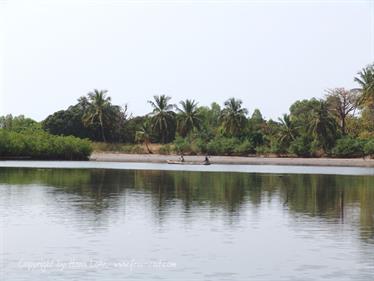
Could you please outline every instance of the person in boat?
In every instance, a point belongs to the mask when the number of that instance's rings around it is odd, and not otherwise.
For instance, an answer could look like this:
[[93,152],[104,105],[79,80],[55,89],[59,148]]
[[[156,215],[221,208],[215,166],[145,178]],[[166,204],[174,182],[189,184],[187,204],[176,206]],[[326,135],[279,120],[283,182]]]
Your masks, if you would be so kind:
[[180,157],[179,161],[184,162],[185,161],[184,158],[183,154],[181,154]]
[[208,155],[205,155],[204,165],[205,164],[209,164],[209,162]]

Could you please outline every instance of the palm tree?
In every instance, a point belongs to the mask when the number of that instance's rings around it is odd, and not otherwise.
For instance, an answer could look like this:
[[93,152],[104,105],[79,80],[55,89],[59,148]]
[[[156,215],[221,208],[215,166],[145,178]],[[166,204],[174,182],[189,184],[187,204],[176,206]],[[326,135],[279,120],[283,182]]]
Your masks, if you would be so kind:
[[234,136],[238,136],[243,129],[245,125],[246,121],[246,115],[249,111],[245,108],[242,108],[242,101],[239,99],[231,98],[224,102],[224,109],[222,110],[220,118],[222,122],[223,128],[226,134]]
[[360,89],[362,94],[361,101],[362,104],[369,103],[374,103],[374,64],[372,64],[363,69],[359,72],[358,73],[358,77],[355,77],[354,80],[356,82],[360,85]]
[[279,121],[281,125],[279,135],[279,141],[281,144],[285,143],[289,143],[294,140],[295,140],[295,129],[293,124],[291,121],[290,115],[286,114],[283,114],[282,118],[278,118]]
[[202,121],[201,120],[200,114],[198,110],[197,104],[198,103],[193,100],[186,99],[185,101],[181,101],[180,104],[181,104],[181,108],[177,108],[178,114],[177,119],[178,123],[178,128],[182,136],[184,137],[189,134],[189,133],[195,129],[199,129]]
[[332,145],[336,137],[336,131],[337,125],[335,120],[333,116],[329,113],[327,103],[321,100],[319,107],[312,110],[310,124],[308,124],[308,130],[311,135],[320,143],[325,151]]
[[152,154],[153,152],[150,150],[149,145],[151,138],[151,128],[147,119],[136,132],[135,137],[135,141],[142,142],[144,143],[147,149],[148,153]]
[[106,142],[104,131],[104,119],[106,119],[106,115],[107,111],[110,107],[111,99],[110,97],[106,97],[107,90],[100,90],[94,89],[94,91],[88,93],[88,107],[83,117],[83,121],[86,126],[91,125],[98,121],[101,131],[102,141]]
[[172,110],[174,106],[168,102],[172,99],[168,96],[164,95],[156,96],[154,96],[154,101],[148,101],[154,109],[150,114],[152,118],[152,125],[153,129],[157,130],[160,134],[162,143],[165,143],[168,134],[168,130],[170,130],[174,119],[174,113]]

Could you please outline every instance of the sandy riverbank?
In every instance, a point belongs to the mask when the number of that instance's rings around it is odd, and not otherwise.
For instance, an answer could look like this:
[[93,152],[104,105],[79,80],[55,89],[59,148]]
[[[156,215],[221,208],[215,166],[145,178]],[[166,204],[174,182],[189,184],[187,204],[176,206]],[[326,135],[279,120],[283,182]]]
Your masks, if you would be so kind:
[[[353,167],[374,167],[374,159],[364,159],[360,158],[350,159],[322,158],[276,158],[254,157],[221,156],[211,156],[210,160],[212,164],[231,164],[254,165],[293,165],[316,166],[330,166]],[[91,161],[120,162],[130,162],[153,163],[166,163],[167,160],[177,160],[178,156],[174,155],[142,154],[104,153],[93,153],[90,158]],[[201,162],[204,160],[204,156],[185,156],[185,161],[190,162]]]

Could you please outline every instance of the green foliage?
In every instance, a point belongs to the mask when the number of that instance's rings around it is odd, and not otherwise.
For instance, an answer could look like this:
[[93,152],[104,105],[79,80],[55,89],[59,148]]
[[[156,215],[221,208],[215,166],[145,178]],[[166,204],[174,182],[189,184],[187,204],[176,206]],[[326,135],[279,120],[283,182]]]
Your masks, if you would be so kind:
[[255,153],[255,147],[253,143],[249,140],[245,140],[237,146],[234,150],[235,154],[240,155],[246,155]]
[[359,120],[360,126],[358,127],[362,130],[360,130],[360,134],[367,134],[374,133],[374,104],[366,107],[362,110],[361,117]]
[[[72,136],[106,142],[94,145],[96,150],[132,153],[156,152],[158,146],[151,143],[162,143],[159,153],[168,154],[173,152],[191,154],[233,155],[264,154],[274,154],[279,155],[290,154],[302,157],[326,156],[345,157],[355,157],[364,154],[373,156],[371,139],[374,139],[374,65],[372,64],[361,70],[355,80],[361,88],[352,90],[341,88],[328,89],[324,99],[310,99],[298,100],[291,105],[289,114],[283,114],[277,121],[265,120],[259,109],[255,109],[251,117],[247,118],[248,110],[244,108],[241,100],[233,98],[226,100],[222,107],[215,102],[208,106],[198,106],[198,101],[186,99],[180,102],[179,108],[170,103],[171,97],[164,95],[156,96],[149,102],[153,111],[145,116],[131,117],[127,118],[127,109],[112,104],[105,91],[96,90],[78,99],[78,103],[65,110],[58,111],[47,117],[41,124],[23,116],[14,117],[10,115],[0,117],[0,128],[10,132],[29,132],[33,135],[39,135],[40,127],[53,135]],[[14,154],[27,151],[27,143],[23,135],[13,140],[11,144],[2,140],[2,149]],[[42,141],[34,146],[40,151],[48,150],[46,141]]]
[[364,154],[369,156],[373,158],[374,156],[374,139],[372,139],[368,141],[364,144],[363,151],[364,149]]
[[206,150],[207,153],[213,155],[228,155],[245,154],[249,153],[253,151],[253,144],[248,141],[241,143],[239,139],[238,138],[230,137],[232,138],[224,137],[216,137],[207,143]]
[[309,100],[303,99],[305,100],[299,100],[293,103],[290,108],[290,120],[293,124],[294,128],[296,128],[298,132],[298,136],[303,135],[307,135],[309,134],[308,130],[308,126],[312,123],[312,115],[311,113],[316,110],[317,110],[320,105],[320,101],[314,98],[313,98]]
[[256,154],[259,155],[267,155],[271,153],[271,151],[269,147],[265,145],[260,145],[262,146],[257,146],[255,150],[256,150]]
[[81,111],[77,105],[69,107],[67,110],[61,110],[54,113],[48,116],[42,123],[42,128],[46,131],[52,134],[57,135],[71,135],[82,138],[89,138],[95,141],[95,131],[91,128],[86,128],[83,124],[82,118],[84,113],[85,112]]
[[42,123],[42,128],[46,131],[54,135],[75,136],[81,138],[88,138],[94,141],[101,141],[105,138],[106,141],[113,142],[121,142],[126,140],[127,135],[125,129],[126,122],[127,118],[126,107],[124,108],[111,104],[109,97],[105,97],[105,92],[96,91],[88,94],[88,98],[84,96],[78,99],[78,103],[65,110],[58,111],[48,116]]
[[[122,136],[122,141],[126,143],[130,143],[139,142],[139,135],[137,138],[138,131],[139,131],[143,130],[143,126],[146,126],[148,131],[149,118],[145,116],[138,116],[130,118],[123,123],[125,124],[124,125],[122,130],[123,132]],[[151,129],[150,131],[150,140],[151,140],[153,136],[153,132]]]
[[154,101],[147,101],[152,106],[153,110],[150,114],[151,118],[152,126],[153,130],[158,133],[159,139],[163,144],[167,143],[173,140],[175,136],[176,127],[176,123],[175,112],[171,109],[175,106],[169,103],[171,97],[164,95],[159,96],[154,96]]
[[159,150],[159,153],[162,154],[167,155],[171,154],[171,153],[173,150],[171,145],[167,144],[163,145],[162,145]]
[[289,142],[289,147],[288,151],[293,154],[300,156],[308,156],[327,153],[334,145],[337,138],[340,137],[336,120],[329,108],[325,100],[318,100],[313,98],[309,100],[296,101],[290,108],[290,116],[284,115],[282,119],[280,119],[281,125],[279,135],[285,146]]
[[242,100],[231,98],[224,102],[224,108],[221,113],[220,120],[221,120],[223,129],[226,136],[237,137],[239,136],[245,127],[246,121],[246,115],[249,111],[247,109],[242,107]]
[[309,134],[313,135],[314,142],[320,145],[320,147],[327,151],[334,145],[335,141],[339,135],[337,129],[337,125],[336,121],[328,110],[326,102],[320,101],[319,105],[311,111],[311,116],[310,123],[307,124]]
[[364,68],[359,72],[358,71],[358,76],[354,78],[354,81],[358,83],[360,87],[361,93],[360,103],[365,106],[374,104],[374,63],[370,65],[369,65]]
[[92,151],[91,143],[87,140],[83,140],[72,136],[64,137],[51,135],[40,130],[38,131],[28,131],[19,133],[0,129],[0,155],[5,158],[10,157],[30,157],[31,159],[64,160],[84,160],[88,158]]
[[39,123],[34,120],[30,118],[27,118],[23,115],[15,116],[14,118],[10,113],[9,115],[3,116],[0,117],[0,128],[7,129],[5,130],[11,131],[18,132],[34,130],[38,130],[42,127]]
[[86,127],[91,125],[98,124],[100,127],[102,141],[106,141],[104,130],[105,124],[104,126],[105,119],[109,120],[109,115],[111,103],[111,98],[106,96],[107,90],[102,90],[100,91],[96,89],[92,92],[88,93],[88,106],[83,116],[83,121]]
[[206,154],[208,150],[207,149],[207,143],[204,139],[200,138],[197,138],[194,143],[195,147],[196,147],[196,151],[197,153]]
[[255,109],[251,117],[248,121],[248,125],[249,129],[251,132],[260,131],[266,123],[266,122],[263,118],[262,114],[259,109]]
[[272,142],[271,140],[269,152],[277,155],[286,153],[286,148],[281,142],[277,140],[273,140]]
[[310,157],[311,153],[311,148],[310,141],[305,137],[299,137],[292,141],[289,147],[288,152],[297,156],[306,157]]
[[210,107],[204,106],[198,108],[199,114],[202,121],[201,124],[199,132],[199,138],[201,138],[207,141],[213,138],[216,136],[220,128],[220,121],[221,109],[219,105],[217,103],[213,102]]
[[144,143],[147,149],[148,153],[152,154],[153,152],[150,150],[149,145],[151,141],[152,131],[152,129],[150,125],[149,119],[146,119],[136,132],[135,137],[135,141]]
[[290,115],[284,114],[283,114],[282,118],[279,118],[280,126],[278,133],[279,139],[279,145],[288,146],[289,146],[292,141],[295,140],[296,130],[295,130],[293,122],[291,120]]
[[187,139],[180,136],[177,136],[173,143],[175,148],[175,151],[179,154],[183,154],[190,153],[191,151],[191,144]]
[[332,150],[332,155],[336,157],[341,157],[345,158],[350,157],[362,157],[364,154],[364,142],[360,140],[351,138],[349,137],[338,139],[335,146]]
[[194,130],[198,130],[200,128],[201,124],[201,120],[200,113],[197,106],[199,104],[193,100],[186,99],[185,101],[181,101],[180,104],[181,104],[181,108],[177,107],[178,114],[177,115],[177,125],[179,132],[181,136],[185,137]]

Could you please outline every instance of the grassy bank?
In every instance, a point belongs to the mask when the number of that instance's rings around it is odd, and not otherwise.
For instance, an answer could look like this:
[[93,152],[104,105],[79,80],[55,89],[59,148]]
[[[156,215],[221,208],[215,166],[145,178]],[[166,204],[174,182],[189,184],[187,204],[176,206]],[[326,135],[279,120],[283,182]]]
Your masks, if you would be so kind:
[[[306,157],[315,158],[320,156],[311,154],[306,155],[292,151],[280,151],[275,148],[268,148],[261,146],[255,147],[248,141],[241,141],[231,138],[221,138],[205,143],[200,140],[190,140],[178,138],[173,143],[167,144],[148,144],[149,149],[153,154],[170,155],[180,154],[189,155],[206,155],[206,154],[218,156],[238,156],[281,157]],[[361,140],[349,138],[344,138],[339,140],[334,148],[330,151],[328,155],[323,155],[324,157],[335,158],[359,158],[363,157],[374,158],[374,139],[365,140]],[[133,154],[149,154],[147,146],[139,144],[116,144],[96,142],[92,144],[94,152],[107,152]],[[301,147],[297,147],[301,152],[305,151],[309,148]]]

